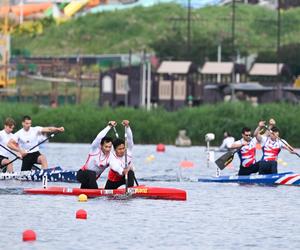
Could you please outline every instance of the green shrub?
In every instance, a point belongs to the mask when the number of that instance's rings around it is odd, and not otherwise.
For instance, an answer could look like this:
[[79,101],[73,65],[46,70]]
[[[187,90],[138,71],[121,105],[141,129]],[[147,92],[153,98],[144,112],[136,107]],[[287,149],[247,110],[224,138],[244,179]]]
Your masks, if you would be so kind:
[[[275,119],[283,137],[290,143],[295,146],[300,146],[298,138],[300,134],[300,111],[299,106],[282,103],[265,104],[254,107],[246,103],[222,103],[215,105],[203,105],[199,107],[191,108],[185,108],[175,112],[168,112],[162,109],[157,109],[150,112],[141,109],[125,108],[101,108],[89,105],[71,106],[63,106],[53,109],[40,107],[23,103],[19,104],[1,103],[0,108],[0,120],[2,123],[7,116],[12,116],[16,121],[18,130],[21,126],[21,119],[23,115],[30,115],[33,120],[33,126],[37,125],[44,126],[65,126],[65,132],[55,137],[53,140],[63,142],[79,142],[90,143],[99,132],[100,130],[104,128],[109,120],[116,120],[118,123],[117,129],[120,136],[124,136],[124,128],[120,125],[122,120],[126,119],[130,120],[134,135],[134,141],[138,144],[154,144],[158,143],[173,144],[180,129],[186,129],[188,136],[192,139],[193,145],[205,145],[204,137],[206,133],[215,133],[217,139],[212,142],[212,145],[220,145],[223,133],[226,130],[231,132],[236,139],[240,138],[241,131],[242,127],[247,126],[255,130],[259,120],[269,120],[271,117]],[[113,131],[109,134],[114,136]]]

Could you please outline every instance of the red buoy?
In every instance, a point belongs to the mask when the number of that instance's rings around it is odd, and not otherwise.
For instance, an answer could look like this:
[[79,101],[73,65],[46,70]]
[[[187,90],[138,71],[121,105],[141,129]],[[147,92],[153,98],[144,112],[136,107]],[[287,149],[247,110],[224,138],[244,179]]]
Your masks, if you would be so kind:
[[157,144],[156,151],[159,152],[165,152],[165,145],[163,144]]
[[76,218],[79,219],[87,219],[87,212],[85,210],[81,209],[79,209],[76,213]]
[[36,233],[32,230],[25,230],[23,233],[23,241],[35,241],[36,239]]
[[180,166],[183,168],[190,168],[194,167],[194,163],[190,161],[185,160],[181,162],[180,161]]

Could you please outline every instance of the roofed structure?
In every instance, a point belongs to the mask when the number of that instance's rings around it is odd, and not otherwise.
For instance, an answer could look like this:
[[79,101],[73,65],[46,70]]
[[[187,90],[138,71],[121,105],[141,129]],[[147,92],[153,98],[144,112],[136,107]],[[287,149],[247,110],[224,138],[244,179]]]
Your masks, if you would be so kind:
[[192,64],[192,62],[188,61],[163,61],[157,71],[158,73],[163,74],[187,74],[189,71]]

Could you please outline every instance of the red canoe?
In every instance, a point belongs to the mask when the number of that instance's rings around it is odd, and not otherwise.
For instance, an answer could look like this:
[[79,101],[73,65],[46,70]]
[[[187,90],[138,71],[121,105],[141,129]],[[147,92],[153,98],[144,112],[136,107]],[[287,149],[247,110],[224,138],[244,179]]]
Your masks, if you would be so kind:
[[[40,188],[24,189],[24,192],[28,194],[32,194],[55,195],[76,195],[85,194],[89,197],[109,196],[124,195],[126,190],[123,188],[111,190],[106,190],[102,188],[100,189],[82,189],[78,188],[58,187],[53,186],[53,187],[44,188]],[[131,196],[136,197],[148,198],[153,199],[179,200],[186,200],[187,196],[186,191],[180,189],[172,188],[159,187],[139,186],[128,188],[128,192]]]

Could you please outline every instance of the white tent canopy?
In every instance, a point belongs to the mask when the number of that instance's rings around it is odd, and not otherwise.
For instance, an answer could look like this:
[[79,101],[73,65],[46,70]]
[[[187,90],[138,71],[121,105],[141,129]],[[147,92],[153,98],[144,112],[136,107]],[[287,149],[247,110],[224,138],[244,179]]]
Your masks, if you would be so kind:
[[158,71],[157,72],[161,74],[187,74],[189,71],[190,67],[192,63],[189,61],[163,61],[158,69]]
[[249,73],[249,75],[266,76],[275,76],[280,75],[284,66],[284,64],[280,63],[281,64],[271,63],[254,63]]
[[231,62],[206,62],[200,71],[202,75],[203,74],[223,74],[227,75],[232,74],[232,73],[234,69],[234,64]]

